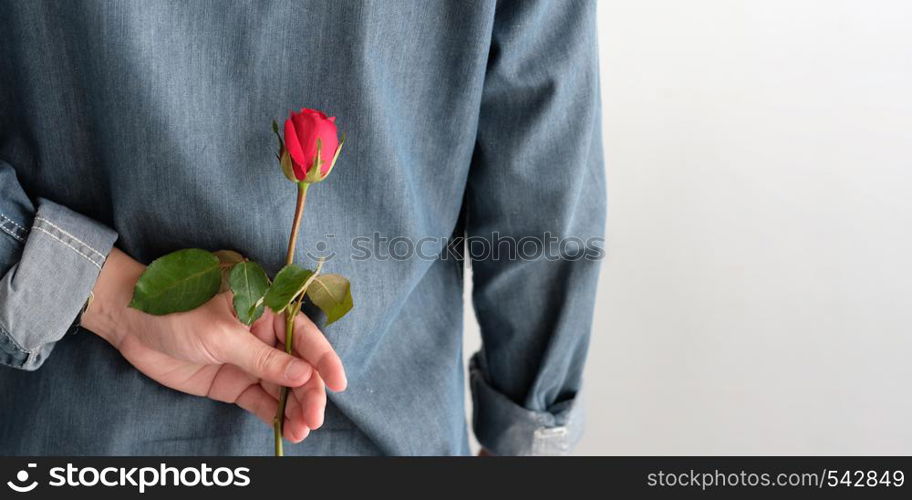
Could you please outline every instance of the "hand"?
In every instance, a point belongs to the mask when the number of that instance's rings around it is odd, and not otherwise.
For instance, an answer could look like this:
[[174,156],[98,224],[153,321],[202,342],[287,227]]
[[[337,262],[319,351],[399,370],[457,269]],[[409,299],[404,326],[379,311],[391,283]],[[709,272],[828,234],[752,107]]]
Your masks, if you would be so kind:
[[285,319],[268,309],[249,329],[235,318],[232,311],[230,292],[221,293],[199,308],[186,312],[160,316],[153,316],[128,307],[134,285],[145,267],[115,248],[108,258],[93,289],[94,299],[82,317],[81,325],[108,341],[138,370],[164,386],[187,393],[236,404],[271,425],[278,406],[279,386],[293,387],[285,413],[284,438],[299,443],[314,429],[322,426],[326,400],[325,387],[338,392],[344,390],[347,382],[341,361],[319,329],[302,313],[295,320],[295,357],[284,353]]

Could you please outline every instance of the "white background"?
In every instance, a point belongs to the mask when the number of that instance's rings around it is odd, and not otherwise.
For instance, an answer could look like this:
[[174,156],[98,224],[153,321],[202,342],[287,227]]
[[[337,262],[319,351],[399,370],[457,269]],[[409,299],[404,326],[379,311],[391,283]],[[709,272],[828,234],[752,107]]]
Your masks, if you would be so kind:
[[[912,454],[912,132],[912,2],[900,0],[600,0],[599,23],[609,208],[608,254],[603,267],[585,385],[589,423],[578,454]],[[469,312],[466,333],[467,354],[478,348],[478,330]]]

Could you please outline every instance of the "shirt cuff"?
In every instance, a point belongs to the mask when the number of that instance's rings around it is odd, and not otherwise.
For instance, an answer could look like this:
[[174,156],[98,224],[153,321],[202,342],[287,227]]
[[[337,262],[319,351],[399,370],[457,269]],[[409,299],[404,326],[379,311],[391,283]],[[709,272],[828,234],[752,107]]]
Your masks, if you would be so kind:
[[473,405],[473,428],[477,439],[482,446],[494,455],[513,456],[568,455],[581,437],[584,423],[583,406],[579,396],[554,404],[545,411],[533,411],[520,406],[492,387],[485,379],[477,354],[472,357],[469,366]]
[[30,229],[24,230],[25,221],[20,221],[17,226],[23,229],[16,240],[23,244],[21,257],[0,280],[0,364],[28,370],[36,370],[49,355],[55,343],[73,328],[117,236],[113,230],[51,201],[39,198],[39,206]]

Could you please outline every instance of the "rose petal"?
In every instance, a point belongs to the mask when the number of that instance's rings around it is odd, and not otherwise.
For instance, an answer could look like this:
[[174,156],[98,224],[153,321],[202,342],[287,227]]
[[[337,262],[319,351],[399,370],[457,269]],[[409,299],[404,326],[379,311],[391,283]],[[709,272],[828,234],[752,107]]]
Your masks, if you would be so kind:
[[302,180],[306,174],[307,168],[306,157],[301,145],[293,119],[294,113],[286,120],[284,129],[285,133],[284,137],[286,147],[292,159],[295,175],[298,180]]

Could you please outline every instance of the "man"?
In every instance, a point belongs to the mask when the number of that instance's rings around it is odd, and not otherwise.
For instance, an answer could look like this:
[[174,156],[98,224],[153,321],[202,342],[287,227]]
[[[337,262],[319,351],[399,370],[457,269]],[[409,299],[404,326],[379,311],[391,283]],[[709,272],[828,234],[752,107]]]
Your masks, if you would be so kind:
[[[474,302],[485,345],[470,363],[475,434],[491,454],[567,453],[579,434],[581,405],[577,400],[598,272],[591,242],[603,232],[604,201],[594,2],[515,1],[277,2],[1,2],[0,9],[0,272],[0,452],[19,455],[65,454],[270,454],[271,420],[279,384],[295,388],[286,416],[286,454],[468,454],[461,356],[462,261],[446,257],[451,235],[506,241],[506,250],[473,257]],[[127,307],[137,277],[149,261],[179,248],[234,249],[261,263],[272,273],[281,267],[295,196],[274,161],[270,122],[304,106],[332,113],[349,139],[331,180],[310,196],[296,261],[306,261],[319,241],[336,254],[325,266],[352,279],[356,307],[346,318],[322,331],[303,314],[298,318],[294,358],[275,348],[285,328],[269,313],[248,329],[232,318],[226,293],[191,312],[155,317]],[[438,258],[362,256],[349,243],[361,237],[435,241]],[[550,236],[584,242],[582,250],[558,244],[559,255],[512,256],[522,239]]]

